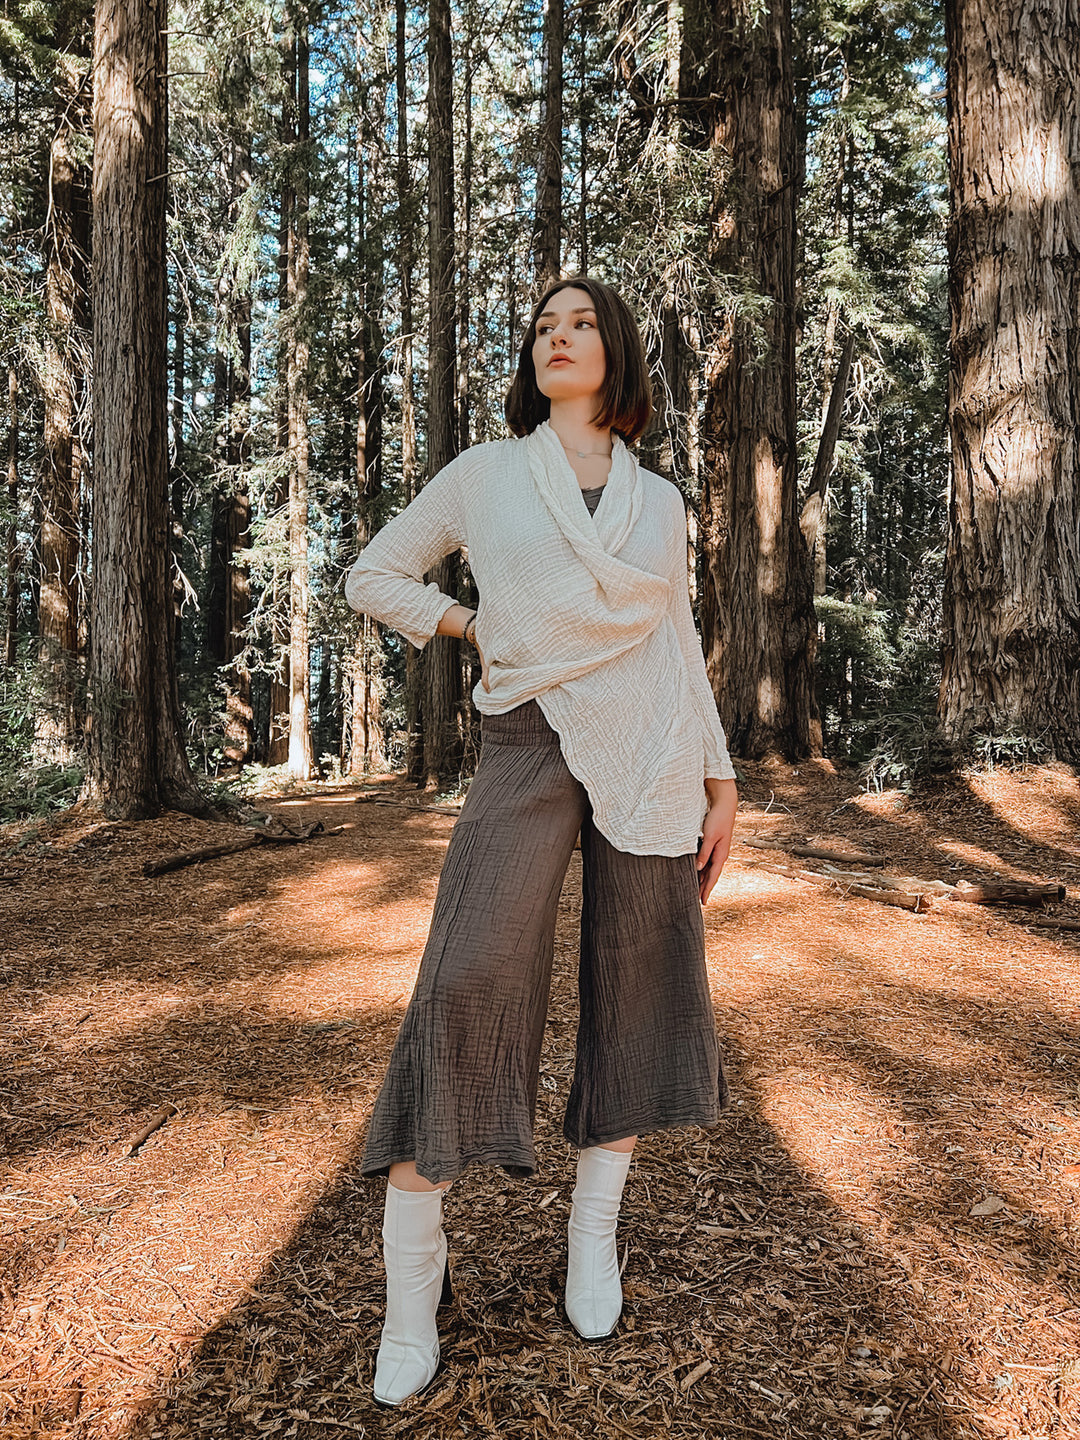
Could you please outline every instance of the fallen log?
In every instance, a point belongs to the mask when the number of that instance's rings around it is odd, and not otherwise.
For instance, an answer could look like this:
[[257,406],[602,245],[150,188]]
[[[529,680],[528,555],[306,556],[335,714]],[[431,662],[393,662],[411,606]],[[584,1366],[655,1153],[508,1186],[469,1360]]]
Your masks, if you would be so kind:
[[926,913],[930,908],[930,900],[922,894],[855,885],[845,888],[847,893],[888,905],[895,906],[917,914]]
[[1071,932],[1080,932],[1080,920],[1052,917],[1034,917],[1029,922],[1033,927],[1042,928],[1048,928]]
[[338,834],[343,826],[326,833],[321,821],[316,821],[298,831],[291,831],[284,828],[279,831],[253,830],[248,834],[233,841],[182,852],[144,863],[142,874],[147,877],[159,876],[199,862],[246,850],[260,844],[292,844],[301,843],[320,833]]
[[1041,884],[1018,882],[999,882],[972,884],[961,882],[951,892],[949,900],[983,904],[1011,904],[1040,906],[1047,901],[1062,901],[1066,895],[1066,886],[1058,883]]
[[364,794],[356,797],[355,803],[370,803],[394,806],[410,810],[453,815],[459,815],[461,810],[461,806],[450,806],[428,805],[407,801],[386,798]]
[[753,848],[777,850],[803,858],[810,858],[849,864],[859,864],[871,867],[883,867],[886,862],[885,857],[857,851],[843,850],[767,840],[756,837],[747,837],[742,839],[742,843]]
[[896,906],[914,913],[923,913],[930,908],[930,901],[924,895],[874,885],[870,886],[845,882],[836,874],[826,875],[818,872],[758,862],[756,867],[791,878],[837,890],[844,896],[855,895],[881,903]]
[[155,861],[144,862],[143,875],[149,877],[164,874],[204,860],[239,852],[253,847],[259,843],[261,837],[254,832],[242,838],[222,844],[174,854]]
[[839,870],[825,864],[822,873],[828,877],[847,882],[920,894],[948,895],[955,887],[950,883],[938,880],[927,880],[913,876],[902,876],[896,877],[868,872]]

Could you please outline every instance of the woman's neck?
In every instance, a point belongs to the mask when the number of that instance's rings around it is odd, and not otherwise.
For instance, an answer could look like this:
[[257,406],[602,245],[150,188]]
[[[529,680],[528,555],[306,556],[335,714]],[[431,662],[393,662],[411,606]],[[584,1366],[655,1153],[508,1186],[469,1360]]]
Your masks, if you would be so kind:
[[588,396],[580,399],[552,402],[549,422],[560,442],[570,455],[576,458],[599,455],[608,458],[612,450],[612,435],[610,429],[596,426],[591,422],[596,410],[596,396]]

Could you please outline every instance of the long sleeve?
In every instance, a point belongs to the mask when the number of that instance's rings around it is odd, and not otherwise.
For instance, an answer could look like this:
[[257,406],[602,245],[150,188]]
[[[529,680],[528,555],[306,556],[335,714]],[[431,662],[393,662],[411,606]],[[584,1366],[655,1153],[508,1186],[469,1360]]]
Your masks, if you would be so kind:
[[725,736],[705,666],[702,645],[695,626],[690,604],[686,560],[686,520],[680,495],[678,499],[680,513],[672,547],[670,576],[672,583],[671,616],[685,664],[694,707],[701,721],[705,750],[705,779],[735,779],[735,772],[728,753]]
[[458,457],[434,476],[409,505],[378,532],[355,561],[344,584],[347,601],[353,609],[395,629],[420,649],[433,636],[444,613],[457,602],[432,583],[424,585],[422,576],[443,557],[466,543],[461,490],[463,457]]

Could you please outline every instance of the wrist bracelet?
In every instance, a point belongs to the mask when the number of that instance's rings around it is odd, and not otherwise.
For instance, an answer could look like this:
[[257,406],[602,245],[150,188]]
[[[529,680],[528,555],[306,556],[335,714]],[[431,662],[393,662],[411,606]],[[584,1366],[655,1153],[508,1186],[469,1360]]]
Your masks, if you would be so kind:
[[463,638],[471,645],[475,646],[475,624],[478,612],[474,611],[465,625],[463,629]]

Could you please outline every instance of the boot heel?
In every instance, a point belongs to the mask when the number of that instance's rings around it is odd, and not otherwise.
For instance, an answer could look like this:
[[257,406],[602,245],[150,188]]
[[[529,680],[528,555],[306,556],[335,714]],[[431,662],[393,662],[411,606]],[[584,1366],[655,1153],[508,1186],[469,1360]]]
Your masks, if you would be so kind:
[[441,1294],[438,1304],[440,1308],[451,1304],[453,1300],[453,1289],[448,1261],[447,1259],[444,1269]]

